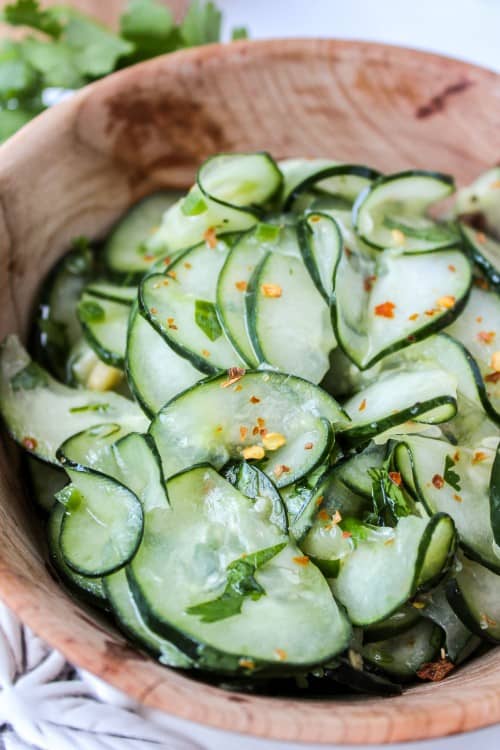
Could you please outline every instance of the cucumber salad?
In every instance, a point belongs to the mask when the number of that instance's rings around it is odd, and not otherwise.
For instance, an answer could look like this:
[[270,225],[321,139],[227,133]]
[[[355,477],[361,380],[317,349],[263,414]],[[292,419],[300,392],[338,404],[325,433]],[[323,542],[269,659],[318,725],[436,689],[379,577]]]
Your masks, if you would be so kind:
[[439,680],[471,656],[500,641],[500,168],[492,169],[456,193],[452,177],[421,169],[385,175],[367,166],[320,159],[274,160],[268,153],[217,154],[202,164],[188,194],[158,192],[137,203],[100,244],[79,237],[51,272],[40,293],[28,352],[13,335],[0,348],[0,409],[6,429],[25,450],[29,490],[44,514],[49,557],[62,583],[108,615],[133,642],[163,663],[229,688],[308,697],[354,691],[391,695],[413,680]]

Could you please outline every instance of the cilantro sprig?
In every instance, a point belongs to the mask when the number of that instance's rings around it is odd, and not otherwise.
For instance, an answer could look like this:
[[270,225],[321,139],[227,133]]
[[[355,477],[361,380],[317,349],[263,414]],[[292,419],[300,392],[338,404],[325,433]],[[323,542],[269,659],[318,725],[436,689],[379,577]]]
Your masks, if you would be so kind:
[[399,518],[410,515],[412,511],[402,485],[401,477],[399,473],[391,470],[393,463],[392,453],[380,467],[369,468],[368,473],[372,481],[372,497],[373,509],[366,519],[367,522],[377,525],[384,525],[393,526],[397,524]]
[[[92,18],[67,6],[54,6],[42,10],[38,0],[16,0],[5,7],[0,19],[7,24],[24,27],[36,32],[16,41],[5,39],[0,42],[0,142],[4,141],[17,130],[63,95],[129,65],[184,48],[220,41],[222,15],[213,2],[193,0],[182,22],[177,24],[168,8],[158,0],[129,0],[128,5],[120,20],[119,32],[115,33]],[[245,29],[238,28],[233,31],[232,40],[247,37]]]

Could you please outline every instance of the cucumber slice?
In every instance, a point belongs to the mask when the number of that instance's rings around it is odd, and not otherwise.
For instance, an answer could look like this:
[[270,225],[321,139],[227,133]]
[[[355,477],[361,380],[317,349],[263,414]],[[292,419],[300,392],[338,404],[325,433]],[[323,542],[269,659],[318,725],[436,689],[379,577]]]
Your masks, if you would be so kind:
[[266,152],[258,153],[218,154],[206,160],[198,170],[197,179],[197,185],[201,193],[208,199],[220,205],[252,212],[260,212],[262,208],[268,205],[281,189],[283,178],[278,166],[272,157]]
[[385,619],[399,608],[423,585],[436,578],[436,574],[444,571],[454,550],[455,532],[452,519],[444,514],[437,514],[429,520],[412,516],[401,518],[393,530],[384,528],[384,532],[392,532],[389,538],[384,534],[379,538],[359,541],[353,552],[344,560],[337,578],[331,581],[332,592],[346,608],[349,618],[354,625],[366,626]]
[[440,626],[444,631],[446,638],[446,654],[454,664],[458,664],[470,655],[471,651],[477,644],[477,639],[473,634],[463,623],[449,604],[446,594],[446,584],[442,584],[424,597],[422,601],[425,605],[423,609],[419,610],[422,614]]
[[489,489],[490,507],[490,517],[493,536],[496,545],[500,547],[500,441],[496,453],[491,472]]
[[331,216],[317,212],[311,212],[297,224],[297,230],[300,248],[304,263],[316,287],[329,304],[333,293],[334,274],[343,246],[343,241],[340,229],[336,221]]
[[[460,544],[469,554],[494,571],[500,572],[500,553],[494,542],[493,532],[490,521],[490,481],[495,453],[491,446],[481,444],[475,448],[451,445],[445,441],[416,435],[407,435],[403,443],[410,452],[413,480],[419,496],[429,513],[446,512],[452,517],[457,529]],[[396,451],[396,462],[406,484],[407,481],[408,462],[400,461],[402,449]],[[494,444],[498,443],[498,438],[494,438]]]
[[165,403],[200,380],[203,376],[201,372],[192,366],[188,360],[180,356],[139,312],[136,304],[131,310],[128,328],[126,358],[126,369],[128,382],[132,392],[146,413],[151,416],[158,412]]
[[364,450],[348,459],[339,465],[336,474],[339,479],[351,490],[361,496],[371,499],[373,482],[368,472],[371,468],[380,468],[387,457],[387,447],[384,445],[378,445],[371,442]]
[[461,568],[453,580],[449,582],[446,592],[450,604],[458,616],[469,629],[482,639],[496,643],[500,643],[500,576],[476,562],[462,556],[461,563]]
[[141,284],[139,295],[141,312],[172,348],[202,372],[213,374],[229,367],[242,365],[241,360],[226,337],[219,322],[215,305],[217,281],[220,270],[228,254],[229,246],[220,240],[213,248],[203,243],[189,250],[170,266],[166,274],[156,274],[146,277]]
[[498,191],[500,183],[500,167],[495,167],[480,175],[478,179],[468,186],[459,190],[456,197],[455,213],[459,217],[464,214],[479,217],[482,222],[482,231],[495,237],[500,237],[500,219]]
[[463,344],[475,360],[482,375],[487,395],[497,417],[500,416],[500,377],[497,370],[493,367],[494,357],[500,346],[500,297],[494,293],[475,287],[473,287],[466,306],[461,315],[447,328],[447,332]]
[[112,273],[128,276],[140,276],[150,270],[152,263],[157,259],[148,246],[148,241],[161,223],[164,213],[175,203],[180,199],[180,193],[174,192],[159,192],[145,198],[133,206],[129,211],[115,226],[106,240],[103,251],[105,264]]
[[69,436],[94,425],[107,421],[130,425],[132,429],[140,431],[147,429],[148,421],[136,404],[113,392],[100,392],[70,388],[59,383],[32,361],[15,336],[8,336],[0,347],[0,410],[8,430],[14,439],[26,449],[38,457],[51,463],[57,463],[56,450]]
[[[328,425],[346,419],[335,401],[320,389],[304,380],[281,373],[257,371],[243,375],[235,382],[225,375],[201,382],[168,403],[153,420],[150,431],[156,441],[167,477],[197,463],[207,461],[219,469],[231,458],[236,458],[249,457],[248,449],[252,446],[259,447],[254,456],[260,459],[259,467],[280,487],[293,483],[309,472],[327,457],[331,449],[331,434]],[[267,435],[260,431],[286,440],[285,444],[274,450],[265,448]]]
[[277,252],[288,256],[299,257],[295,231],[292,227],[272,225],[258,225],[254,230],[245,233],[230,251],[220,272],[217,284],[217,310],[221,324],[228,338],[237,352],[246,363],[255,368],[259,363],[249,339],[246,317],[246,298],[245,293],[255,268],[264,257],[268,251]]
[[47,533],[49,552],[51,562],[64,583],[71,589],[77,592],[87,601],[95,606],[104,607],[107,602],[107,598],[102,579],[100,578],[91,578],[81,575],[68,566],[61,550],[60,541],[61,529],[65,513],[64,507],[59,503],[56,502],[49,516],[47,527]]
[[[261,262],[253,274],[247,293],[247,323],[251,341],[259,361],[281,370],[304,378],[314,383],[319,383],[327,371],[329,364],[329,352],[336,346],[330,320],[328,307],[316,288],[301,260],[273,253],[269,253]],[[293,346],[290,346],[289,332],[293,330]]]
[[112,284],[102,280],[98,280],[92,282],[85,287],[85,292],[90,294],[94,297],[117,302],[121,302],[131,304],[137,299],[137,286],[123,286]]
[[270,506],[269,515],[270,522],[275,524],[282,532],[287,533],[288,529],[286,510],[278,490],[270,478],[255,466],[243,461],[232,461],[223,468],[221,475],[247,497],[254,500],[256,504],[262,507]]
[[500,240],[489,236],[462,221],[459,225],[467,248],[474,262],[497,293],[500,291]]
[[[134,594],[147,623],[195,659],[202,668],[233,672],[248,671],[269,665],[275,670],[291,670],[325,662],[344,649],[350,636],[350,627],[337,606],[323,577],[312,564],[306,564],[300,552],[275,525],[270,523],[265,512],[259,512],[252,500],[245,497],[209,467],[200,466],[178,475],[167,483],[172,510],[158,511],[147,514],[144,540],[130,567],[130,580]],[[240,561],[242,582],[237,594],[228,583],[228,571],[239,569],[236,561]],[[259,552],[264,550],[263,563],[259,565]]]
[[364,189],[380,176],[379,172],[367,166],[351,164],[341,164],[324,159],[298,159],[280,162],[279,165],[284,177],[283,201],[285,210],[289,210],[299,195],[311,189],[315,189],[333,196],[342,198],[352,203],[358,195]]
[[417,621],[421,620],[421,615],[420,610],[416,608],[411,604],[406,604],[395,612],[386,619],[368,626],[363,631],[363,644],[367,644],[385,640],[398,636],[407,631],[415,625]]
[[66,467],[71,483],[58,494],[58,500],[64,505],[65,511],[61,527],[60,540],[61,551],[67,565],[80,574],[91,577],[103,576],[111,573],[127,564],[135,554],[139,546],[143,532],[143,510],[138,497],[122,484],[111,478],[93,470],[81,467],[77,470]]
[[126,635],[157,657],[162,664],[169,667],[188,668],[192,665],[192,660],[170,642],[158,635],[148,627],[132,595],[125,570],[121,570],[103,579],[103,587],[119,626]]
[[357,233],[365,243],[377,249],[396,248],[405,253],[421,253],[456,246],[459,237],[456,227],[440,224],[427,216],[427,211],[431,205],[448,197],[454,190],[454,182],[450,176],[437,173],[418,170],[412,170],[380,177],[358,197],[353,210],[353,222]]
[[[349,358],[362,370],[366,370],[387,354],[403,348],[450,324],[464,308],[472,281],[471,268],[468,258],[458,249],[449,249],[431,253],[404,255],[389,251],[378,255],[374,261],[353,252],[342,254],[335,275],[334,303],[332,309],[332,317],[337,341]],[[432,285],[423,281],[432,277]]]
[[67,482],[67,478],[64,472],[53,465],[45,463],[31,455],[27,455],[26,462],[30,495],[34,500],[40,509],[48,513],[50,512],[55,503],[55,495]]
[[91,250],[83,243],[82,247],[75,248],[62,258],[52,270],[44,284],[37,304],[36,319],[33,332],[33,348],[37,359],[55,376],[62,381],[66,381],[68,353],[81,338],[81,328],[76,312],[76,305],[84,287],[93,274],[94,258]]
[[438,655],[443,642],[443,632],[440,627],[429,621],[422,618],[415,625],[402,634],[378,642],[374,642],[364,645],[361,652],[363,659],[392,676],[405,680],[415,676],[424,664],[434,661]]
[[130,311],[130,303],[122,301],[114,301],[110,299],[95,295],[87,290],[82,294],[78,307],[78,315],[86,340],[101,360],[107,364],[122,369],[124,365],[128,322]]
[[313,524],[324,499],[325,493],[330,484],[329,474],[324,465],[321,465],[301,480],[288,487],[282,488],[281,495],[286,508],[290,535],[300,544]]
[[456,378],[450,373],[432,366],[415,365],[413,371],[400,371],[383,373],[370,385],[344,403],[344,408],[353,421],[343,436],[351,443],[363,441],[386,430],[410,420],[433,424],[447,421],[453,418],[457,411],[457,389]]

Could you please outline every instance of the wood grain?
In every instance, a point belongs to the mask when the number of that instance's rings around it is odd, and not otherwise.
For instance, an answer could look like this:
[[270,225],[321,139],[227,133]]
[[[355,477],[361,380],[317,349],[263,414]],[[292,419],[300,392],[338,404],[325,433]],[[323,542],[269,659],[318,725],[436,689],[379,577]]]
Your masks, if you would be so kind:
[[[132,201],[158,187],[188,185],[200,160],[219,150],[269,149],[276,157],[325,155],[347,161],[365,162],[386,171],[412,167],[426,167],[452,172],[463,182],[500,159],[500,77],[483,69],[440,57],[382,45],[338,41],[292,40],[217,45],[174,54],[121,72],[80,92],[74,99],[44,114],[0,148],[0,337],[13,330],[26,335],[31,301],[46,270],[77,235],[101,236]],[[331,743],[377,743],[435,737],[491,724],[500,720],[500,651],[493,651],[464,667],[439,684],[420,684],[397,698],[309,702],[255,697],[224,692],[163,668],[128,647],[116,632],[98,622],[62,591],[46,569],[36,532],[31,525],[15,450],[4,437],[0,453],[0,596],[41,636],[75,662],[149,705],[185,718],[223,728],[273,738]]]

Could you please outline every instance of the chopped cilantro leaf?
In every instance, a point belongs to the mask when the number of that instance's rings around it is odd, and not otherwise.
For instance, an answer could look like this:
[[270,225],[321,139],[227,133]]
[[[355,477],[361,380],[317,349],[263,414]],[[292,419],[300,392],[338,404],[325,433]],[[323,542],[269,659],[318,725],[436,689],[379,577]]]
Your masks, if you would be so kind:
[[82,322],[87,323],[98,322],[104,320],[105,316],[105,311],[99,303],[89,300],[84,300],[79,303],[78,310],[79,317]]
[[180,27],[180,34],[186,46],[196,46],[219,41],[220,35],[222,15],[213,2],[204,2],[201,0],[192,0],[184,19]]
[[411,512],[407,499],[403,490],[399,485],[394,482],[390,475],[390,469],[392,461],[392,455],[390,455],[380,467],[375,467],[368,469],[368,474],[372,480],[372,497],[373,509],[366,519],[370,523],[378,525],[396,525],[399,518],[409,515]]
[[262,586],[258,583],[254,576],[255,572],[278,554],[286,546],[286,542],[264,549],[233,561],[227,568],[227,577],[226,586],[223,593],[215,599],[192,606],[186,610],[187,614],[199,616],[202,622],[214,622],[231,617],[240,613],[245,598],[256,600],[266,593]]
[[79,413],[89,411],[104,412],[108,410],[110,406],[108,403],[100,402],[91,402],[84,405],[73,407],[69,409],[70,413]]
[[51,9],[42,10],[36,0],[18,0],[16,2],[9,4],[4,8],[3,15],[3,20],[9,24],[16,26],[26,26],[42,32],[55,38],[59,37],[63,29],[57,18],[57,14]]
[[248,39],[249,35],[248,30],[246,27],[236,27],[232,30],[231,37],[232,41],[234,41]]
[[444,481],[449,485],[457,492],[461,490],[460,477],[458,473],[453,470],[456,464],[452,457],[448,454],[445,459],[445,463],[443,475]]
[[195,300],[195,321],[198,326],[212,342],[221,337],[223,332],[219,321],[215,305],[211,302],[203,300]]

